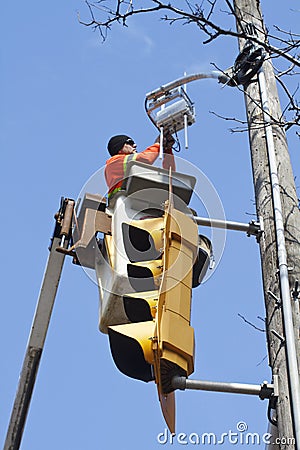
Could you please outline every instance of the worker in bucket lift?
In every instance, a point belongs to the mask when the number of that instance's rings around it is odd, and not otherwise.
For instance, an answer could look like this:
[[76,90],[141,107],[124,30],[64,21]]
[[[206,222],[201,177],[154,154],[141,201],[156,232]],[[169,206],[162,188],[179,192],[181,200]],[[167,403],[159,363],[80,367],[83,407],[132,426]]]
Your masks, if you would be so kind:
[[[160,149],[160,136],[156,139],[155,143],[138,154],[136,150],[136,144],[133,139],[126,135],[116,135],[111,138],[108,143],[107,148],[111,156],[106,162],[105,173],[105,177],[108,187],[108,197],[109,199],[120,190],[124,179],[128,162],[133,160],[152,165],[159,155]],[[172,168],[172,170],[176,170],[174,158],[172,151],[172,147],[175,141],[171,134],[169,133],[165,135],[163,142],[164,146],[163,150],[164,154],[162,166],[166,169]]]

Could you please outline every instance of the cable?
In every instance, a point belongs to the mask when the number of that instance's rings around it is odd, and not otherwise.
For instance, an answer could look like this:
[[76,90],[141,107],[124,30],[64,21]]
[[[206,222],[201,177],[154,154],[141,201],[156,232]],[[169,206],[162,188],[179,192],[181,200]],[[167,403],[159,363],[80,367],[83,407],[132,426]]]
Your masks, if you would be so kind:
[[248,40],[240,53],[237,57],[234,64],[233,69],[233,78],[235,82],[239,85],[244,85],[250,82],[253,76],[257,74],[262,65],[266,55],[263,47],[259,46],[255,44],[250,40]]
[[148,116],[151,121],[156,128],[160,131],[159,127],[157,126],[155,122],[151,116],[148,112],[147,102],[148,100],[146,97],[144,104],[145,109]]
[[276,419],[272,417],[271,411],[275,409],[275,403],[276,399],[271,397],[271,400],[270,398],[268,406],[267,415],[268,419],[271,424],[276,427],[278,426],[277,420]]
[[176,128],[175,131],[175,141],[177,145],[176,147],[172,147],[174,151],[175,152],[179,153],[181,150],[181,146],[179,138],[177,132]]

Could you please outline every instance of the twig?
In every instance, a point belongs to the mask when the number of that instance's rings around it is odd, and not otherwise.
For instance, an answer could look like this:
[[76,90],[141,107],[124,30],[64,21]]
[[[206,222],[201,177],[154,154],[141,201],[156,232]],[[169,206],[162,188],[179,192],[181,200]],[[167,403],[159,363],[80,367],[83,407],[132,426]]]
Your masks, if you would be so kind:
[[245,317],[238,313],[238,316],[242,318],[244,321],[245,322],[251,326],[255,329],[261,332],[265,332],[267,330],[263,329],[262,329],[258,327],[246,319]]

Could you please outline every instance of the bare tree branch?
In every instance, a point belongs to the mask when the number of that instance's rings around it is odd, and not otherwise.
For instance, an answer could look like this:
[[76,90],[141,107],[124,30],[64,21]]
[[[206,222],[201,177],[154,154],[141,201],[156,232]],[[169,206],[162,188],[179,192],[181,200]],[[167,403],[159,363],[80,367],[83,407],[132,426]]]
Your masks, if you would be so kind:
[[[136,15],[160,11],[165,11],[173,13],[175,17],[170,18],[167,14],[161,18],[172,23],[179,21],[186,23],[195,23],[209,38],[202,43],[206,44],[214,40],[220,36],[242,37],[246,39],[250,39],[257,44],[261,46],[269,53],[277,55],[282,57],[296,66],[300,67],[300,62],[299,58],[287,53],[292,49],[298,48],[299,42],[289,43],[286,48],[282,49],[262,40],[251,34],[243,27],[244,32],[240,33],[230,28],[227,29],[217,24],[212,18],[213,13],[217,0],[211,1],[207,1],[209,8],[208,12],[205,14],[204,8],[196,3],[188,2],[188,10],[181,9],[177,7],[173,6],[171,2],[165,3],[158,0],[151,0],[153,7],[135,9],[133,0],[126,2],[122,0],[118,0],[115,8],[110,8],[107,4],[111,3],[110,0],[101,0],[95,3],[86,1],[90,11],[93,7],[97,9],[101,12],[109,15],[103,20],[96,20],[92,14],[92,21],[88,22],[84,22],[80,20],[81,24],[102,30],[105,29],[110,29],[111,25],[115,22],[121,23],[123,26],[127,26],[127,21],[131,16]],[[231,14],[233,14],[232,6],[228,0],[225,0]],[[123,4],[130,5],[123,13],[121,10]]]
[[[160,0],[147,0],[145,6],[141,6],[141,2],[137,0],[100,0],[93,2],[85,0],[89,13],[90,21],[84,21],[78,18],[79,22],[84,25],[100,32],[101,37],[105,42],[109,31],[115,23],[127,27],[130,19],[134,16],[155,13],[160,14],[160,19],[172,25],[177,23],[186,24],[195,24],[206,37],[202,44],[209,44],[222,36],[226,36],[248,40],[264,49],[268,58],[281,60],[281,70],[277,72],[277,79],[287,98],[287,104],[280,119],[270,117],[271,123],[280,126],[286,130],[295,125],[300,127],[300,112],[299,103],[296,98],[298,87],[292,89],[293,94],[283,81],[284,76],[293,76],[298,74],[294,69],[300,66],[300,35],[289,30],[285,30],[274,24],[272,35],[268,30],[266,35],[263,30],[255,29],[251,23],[243,23],[236,16],[231,0],[203,0],[199,3],[189,0],[177,3],[180,7],[175,6],[175,2],[169,1],[165,2]],[[235,20],[239,20],[239,27],[242,31],[235,31]],[[225,120],[232,120],[240,124],[247,123],[234,118],[228,118]],[[266,38],[262,40],[258,36],[257,31],[261,31]],[[220,19],[226,15],[228,19],[228,24]],[[245,130],[237,129],[231,129],[232,133]],[[258,122],[255,127],[261,128],[263,124]],[[224,4],[226,9],[216,8]],[[215,113],[219,117],[223,117]]]
[[246,319],[245,317],[238,313],[238,316],[244,320],[244,322],[245,322],[251,326],[255,329],[261,332],[265,332],[265,329],[262,329],[258,327]]

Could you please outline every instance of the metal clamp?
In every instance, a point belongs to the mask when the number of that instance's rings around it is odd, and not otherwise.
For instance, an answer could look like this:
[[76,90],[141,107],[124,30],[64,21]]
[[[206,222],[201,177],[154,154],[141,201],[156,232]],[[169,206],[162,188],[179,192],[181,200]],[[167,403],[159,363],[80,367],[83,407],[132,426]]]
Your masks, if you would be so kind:
[[249,223],[249,228],[247,234],[248,236],[252,235],[256,236],[257,243],[258,241],[259,243],[261,236],[262,236],[264,232],[263,221],[262,217],[260,217],[258,222],[253,220],[250,222]]

